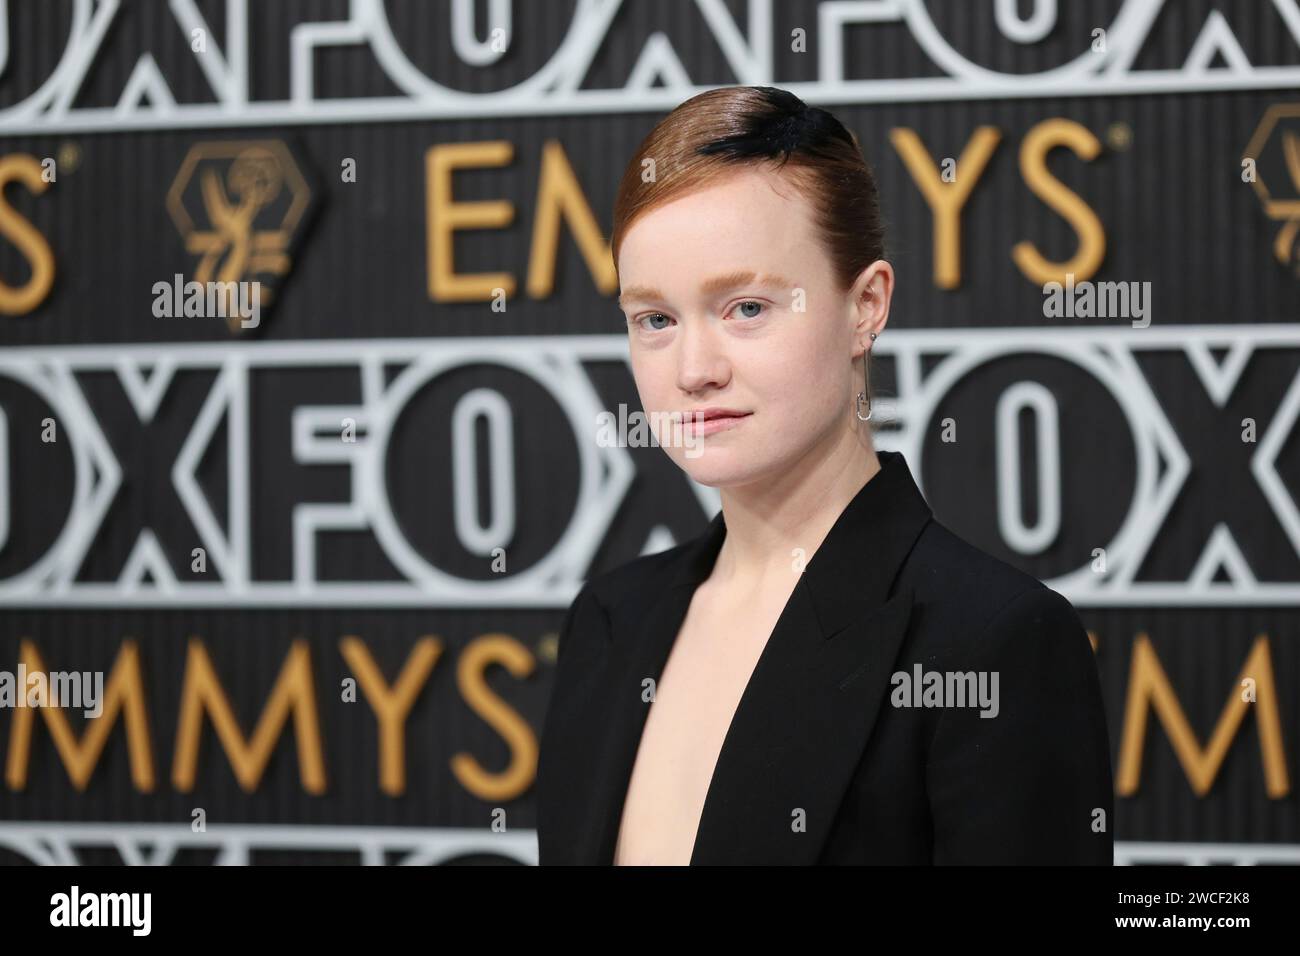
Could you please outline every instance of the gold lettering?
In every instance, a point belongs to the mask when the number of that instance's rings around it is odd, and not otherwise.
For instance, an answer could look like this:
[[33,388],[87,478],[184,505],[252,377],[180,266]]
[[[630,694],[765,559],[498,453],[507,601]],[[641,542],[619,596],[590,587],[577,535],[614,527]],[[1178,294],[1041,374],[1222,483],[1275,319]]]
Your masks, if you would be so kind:
[[982,175],[1000,139],[1000,132],[993,126],[982,126],[977,128],[956,162],[956,179],[950,182],[943,181],[941,172],[917,134],[909,128],[895,128],[890,131],[890,138],[931,209],[934,221],[933,255],[935,285],[945,289],[956,289],[961,283],[961,213],[974,187]]
[[[71,780],[79,791],[86,789],[112,730],[120,715],[125,723],[132,780],[138,792],[152,792],[155,787],[155,775],[138,648],[133,640],[124,640],[104,687],[101,716],[87,721],[85,732],[79,742],[61,707],[15,708],[6,768],[6,782],[10,789],[20,790],[26,787],[36,709],[41,713]],[[38,648],[25,638],[20,645],[20,658],[28,673],[48,673]]]
[[1197,796],[1207,794],[1250,707],[1236,691],[1245,677],[1255,678],[1257,689],[1256,717],[1268,796],[1278,800],[1290,792],[1278,708],[1278,701],[1267,635],[1259,635],[1240,673],[1206,747],[1202,750],[1146,633],[1138,634],[1133,647],[1116,791],[1121,796],[1132,796],[1138,790],[1146,732],[1148,708],[1155,711]]
[[611,295],[617,287],[617,277],[609,245],[603,236],[561,144],[550,139],[543,149],[527,285],[528,294],[534,298],[545,298],[553,291],[562,216],[568,222],[597,288],[602,294]]
[[516,711],[495,695],[484,679],[484,672],[492,663],[502,664],[515,678],[527,677],[535,669],[535,661],[531,654],[515,640],[504,634],[495,633],[476,638],[458,659],[457,680],[461,694],[473,710],[500,733],[510,747],[512,758],[506,770],[496,775],[485,771],[473,755],[457,753],[451,761],[452,769],[458,780],[474,795],[483,800],[508,800],[519,796],[531,783],[536,771],[538,743],[531,727]]
[[493,288],[502,288],[507,297],[514,295],[515,278],[507,272],[464,274],[455,274],[453,240],[456,229],[494,229],[509,225],[514,218],[514,205],[506,200],[459,202],[453,201],[452,174],[456,169],[470,167],[499,167],[511,162],[514,147],[507,141],[448,144],[431,147],[426,154],[428,288],[430,299],[439,302],[487,301],[493,298]]
[[10,182],[20,182],[36,195],[44,193],[50,184],[42,177],[42,167],[35,158],[24,153],[0,158],[0,234],[9,239],[30,263],[31,275],[25,285],[15,288],[0,281],[0,313],[11,315],[27,314],[43,302],[52,287],[55,271],[53,254],[44,236],[4,199],[4,190]]
[[308,647],[304,641],[294,641],[250,741],[246,741],[201,639],[191,637],[182,687],[172,782],[178,790],[188,792],[194,788],[204,712],[209,715],[241,788],[250,793],[255,789],[292,711],[300,776],[304,789],[313,794],[324,793],[326,784],[322,746]]
[[340,642],[341,652],[354,673],[378,720],[380,737],[380,784],[383,792],[396,796],[405,792],[405,757],[404,738],[405,720],[441,653],[441,641],[431,637],[421,638],[413,649],[395,684],[387,684],[367,646],[358,637],[345,637]]
[[1089,130],[1074,121],[1057,118],[1037,124],[1026,136],[1020,149],[1020,167],[1025,181],[1036,195],[1069,222],[1079,238],[1079,249],[1070,260],[1058,263],[1046,259],[1030,241],[1022,241],[1013,247],[1012,258],[1025,276],[1039,286],[1052,282],[1065,283],[1067,274],[1073,274],[1075,283],[1087,280],[1098,271],[1105,255],[1106,239],[1103,225],[1093,210],[1081,199],[1051,174],[1046,163],[1047,154],[1056,146],[1065,146],[1086,160],[1093,160],[1101,151],[1102,145]]

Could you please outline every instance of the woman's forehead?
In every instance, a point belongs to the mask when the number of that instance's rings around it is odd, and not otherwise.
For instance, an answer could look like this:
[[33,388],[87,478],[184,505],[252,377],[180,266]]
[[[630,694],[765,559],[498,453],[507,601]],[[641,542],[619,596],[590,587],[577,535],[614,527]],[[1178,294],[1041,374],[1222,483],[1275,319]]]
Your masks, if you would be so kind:
[[820,254],[810,241],[815,238],[811,205],[791,182],[764,170],[750,169],[698,189],[645,211],[630,225],[619,251],[619,276],[625,287],[640,284],[645,276],[675,269],[712,275],[745,270],[774,275],[790,270],[784,264]]

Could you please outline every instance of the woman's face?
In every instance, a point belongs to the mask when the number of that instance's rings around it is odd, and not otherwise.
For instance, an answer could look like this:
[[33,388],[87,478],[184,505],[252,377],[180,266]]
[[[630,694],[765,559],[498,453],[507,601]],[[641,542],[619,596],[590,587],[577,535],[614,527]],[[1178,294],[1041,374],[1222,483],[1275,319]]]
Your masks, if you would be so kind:
[[[652,422],[665,413],[682,414],[687,422],[678,430],[656,424],[655,435],[670,457],[699,483],[714,487],[738,486],[788,471],[856,426],[853,401],[863,382],[853,374],[852,357],[861,354],[869,331],[882,329],[884,319],[859,307],[862,290],[883,263],[872,266],[848,292],[838,287],[829,257],[817,233],[812,208],[791,179],[768,169],[746,166],[718,181],[642,214],[627,231],[619,251],[620,305],[628,320],[631,363],[642,406]],[[700,427],[690,423],[693,410],[721,407],[744,415],[725,424]]]

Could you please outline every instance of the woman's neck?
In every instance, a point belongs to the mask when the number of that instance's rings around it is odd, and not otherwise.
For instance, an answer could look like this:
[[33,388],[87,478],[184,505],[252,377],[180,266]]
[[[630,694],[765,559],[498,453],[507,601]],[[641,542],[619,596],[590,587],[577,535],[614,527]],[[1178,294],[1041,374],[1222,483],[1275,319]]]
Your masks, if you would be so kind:
[[709,581],[718,585],[778,581],[804,568],[851,500],[882,468],[871,443],[850,435],[849,441],[842,441],[815,461],[804,460],[777,478],[721,491],[726,534]]

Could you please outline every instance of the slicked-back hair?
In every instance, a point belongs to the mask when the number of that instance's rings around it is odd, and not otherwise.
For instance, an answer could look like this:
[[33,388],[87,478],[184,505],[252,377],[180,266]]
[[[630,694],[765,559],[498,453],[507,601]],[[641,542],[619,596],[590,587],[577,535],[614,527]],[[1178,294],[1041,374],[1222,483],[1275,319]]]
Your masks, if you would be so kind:
[[770,87],[741,86],[712,89],[686,100],[658,123],[641,143],[622,176],[615,204],[611,248],[616,264],[621,243],[633,221],[649,210],[679,197],[745,165],[766,166],[789,174],[813,206],[818,231],[842,289],[847,290],[865,267],[884,256],[884,238],[876,181],[854,134],[827,110],[809,106],[790,92]]
[[[875,178],[855,135],[827,110],[809,106],[790,92],[771,87],[738,86],[713,89],[686,100],[659,122],[641,143],[622,176],[615,203],[611,247],[616,267],[621,244],[633,222],[647,211],[689,193],[745,165],[773,168],[790,177],[812,206],[819,236],[841,290],[847,292],[864,268],[885,256],[884,233]],[[869,384],[872,379],[870,349],[863,355]],[[874,389],[868,384],[867,397],[874,399]]]

